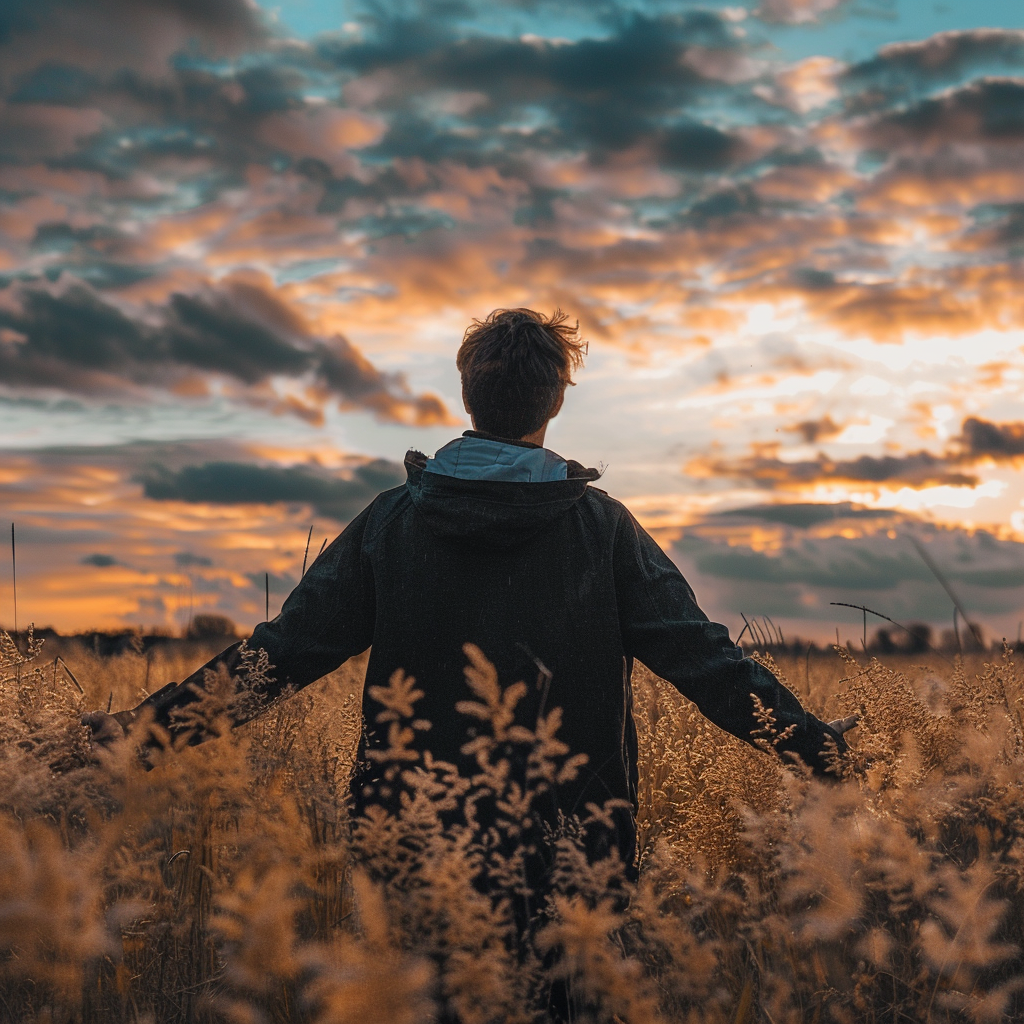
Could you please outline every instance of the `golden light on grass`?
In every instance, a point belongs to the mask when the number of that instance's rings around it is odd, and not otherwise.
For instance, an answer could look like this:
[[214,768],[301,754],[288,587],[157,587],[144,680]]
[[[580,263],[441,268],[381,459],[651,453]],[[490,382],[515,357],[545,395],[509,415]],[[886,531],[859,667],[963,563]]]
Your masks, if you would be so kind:
[[[382,761],[409,792],[399,811],[348,822],[345,795],[360,724],[361,666],[351,664],[232,733],[223,717],[236,685],[228,678],[209,680],[210,697],[196,710],[222,737],[157,759],[152,772],[140,769],[131,742],[92,754],[76,716],[114,694],[115,709],[183,674],[205,655],[200,649],[144,655],[140,646],[107,660],[81,649],[63,651],[87,691],[83,698],[50,665],[51,652],[33,643],[28,657],[0,633],[0,995],[7,1020],[101,1021],[425,1022],[444,1018],[474,1024],[540,1021],[552,990],[567,990],[573,1020],[598,1022],[912,1021],[930,1024],[1020,1019],[1024,981],[1024,826],[1019,781],[1024,764],[1024,676],[1012,653],[937,671],[905,661],[858,664],[846,650],[771,666],[823,717],[860,713],[855,752],[833,784],[784,768],[770,752],[776,739],[770,709],[762,709],[757,750],[719,732],[669,686],[639,666],[633,684],[640,741],[640,880],[627,903],[612,883],[622,867],[613,861],[588,864],[570,829],[555,839],[554,897],[525,930],[514,923],[515,839],[529,827],[529,795],[515,788],[515,749],[526,753],[539,791],[574,765],[557,740],[558,710],[527,729],[515,719],[520,680],[500,680],[481,652],[468,647],[464,712],[478,723],[476,777],[460,780],[449,766],[421,762],[408,747],[421,685],[400,673],[373,695],[394,738]],[[485,841],[444,818],[454,793],[480,795],[488,788],[502,809]],[[478,884],[483,864],[506,880],[496,887]]]

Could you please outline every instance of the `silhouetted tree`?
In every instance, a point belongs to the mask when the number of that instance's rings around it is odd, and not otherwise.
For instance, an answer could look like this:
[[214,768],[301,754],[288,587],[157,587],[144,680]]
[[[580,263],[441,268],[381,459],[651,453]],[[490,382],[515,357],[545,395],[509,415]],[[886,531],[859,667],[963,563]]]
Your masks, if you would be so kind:
[[932,629],[927,623],[911,623],[907,628],[907,652],[913,654],[923,653],[928,650],[932,641]]
[[234,622],[228,617],[217,614],[199,614],[194,617],[185,634],[188,639],[199,640],[223,638],[233,638],[237,636],[237,628]]

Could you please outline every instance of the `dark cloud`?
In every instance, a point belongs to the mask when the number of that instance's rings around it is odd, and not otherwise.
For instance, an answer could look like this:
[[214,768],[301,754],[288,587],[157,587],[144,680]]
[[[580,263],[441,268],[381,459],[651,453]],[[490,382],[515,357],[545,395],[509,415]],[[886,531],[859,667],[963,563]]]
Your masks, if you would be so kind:
[[717,218],[756,214],[761,211],[762,205],[755,191],[748,187],[731,187],[714,192],[692,204],[687,213],[687,220],[696,225],[702,227]]
[[721,521],[725,522],[749,519],[801,528],[848,519],[863,520],[884,520],[893,517],[889,511],[859,507],[846,503],[827,504],[823,503],[782,503],[778,504],[748,506],[713,514],[707,517],[707,522]]
[[263,593],[266,587],[272,593],[278,594],[282,593],[287,594],[296,586],[298,579],[288,574],[280,575],[273,573],[261,573],[246,573],[246,578]]
[[[380,372],[343,337],[314,338],[294,311],[265,289],[240,281],[190,294],[174,294],[163,309],[127,311],[79,282],[56,288],[22,287],[8,292],[8,302],[0,307],[0,327],[8,330],[8,341],[0,343],[0,377],[9,385],[63,389],[72,392],[97,393],[122,391],[126,381],[142,386],[171,386],[189,371],[219,374],[248,385],[262,384],[278,377],[306,379],[310,385],[347,406],[370,409],[381,418],[429,424],[446,422],[447,412],[438,398],[411,395],[400,376]],[[304,414],[316,417],[316,406],[309,406]]]
[[[873,456],[864,455],[848,460],[834,459],[821,452],[812,460],[792,461],[779,458],[775,452],[759,452],[737,460],[699,458],[688,467],[699,475],[728,477],[746,480],[760,487],[769,488],[833,481],[848,483],[893,484],[919,488],[940,485],[973,487],[980,479],[970,470],[986,460],[1014,463],[1024,460],[1024,422],[996,423],[975,417],[963,420],[960,434],[953,438],[942,453],[936,454],[923,450],[902,455]],[[809,443],[822,421],[797,424],[787,429],[802,433]],[[778,508],[825,509],[831,506],[782,505]],[[833,433],[839,429],[826,417]],[[757,506],[771,510],[777,506]]]
[[[30,459],[56,478],[64,474],[73,473],[80,467],[98,467],[131,476],[155,465],[176,469],[203,461],[243,461],[252,458],[252,451],[245,445],[232,439],[216,438],[210,439],[163,441],[141,441],[104,445],[76,444],[56,445],[32,450]],[[17,458],[17,450],[0,448],[0,459]]]
[[186,551],[182,551],[174,554],[173,558],[176,565],[183,568],[194,567],[210,567],[214,564],[209,557],[199,555]]
[[304,334],[300,323],[283,305],[261,290],[247,285],[238,285],[228,290],[210,291],[196,295],[174,294],[171,298],[163,329],[155,347],[156,358],[229,375],[253,385],[271,375],[297,376],[309,370],[316,359],[315,352],[295,344]]
[[[16,67],[24,63],[25,51],[33,45],[47,55],[64,51],[87,63],[105,61],[146,63],[154,58],[166,58],[189,43],[218,51],[252,45],[268,37],[257,6],[244,0],[60,0],[6,0],[0,7],[0,48],[7,48],[6,62]],[[44,44],[38,40],[41,35],[47,37]]]
[[[908,550],[895,555],[877,550],[876,546],[832,537],[829,543],[809,542],[775,555],[754,551],[716,550],[697,556],[696,563],[701,572],[718,578],[760,583],[787,584],[797,583],[815,587],[831,587],[854,590],[890,590],[909,580],[925,582],[934,579],[929,570],[914,552]],[[823,558],[821,546],[830,549]]]
[[[40,255],[46,262],[46,276],[51,281],[59,279],[62,274],[76,277],[91,287],[102,289],[125,287],[153,276],[154,267],[148,263],[137,259],[133,242],[121,232],[105,225],[95,225],[77,228],[65,222],[46,222],[38,225],[30,245],[37,259]],[[23,275],[31,280],[34,275]],[[15,280],[22,275],[14,275]]]
[[[144,69],[104,69],[106,73],[85,72],[69,63],[45,63],[21,74],[6,106],[0,107],[0,157],[20,164],[44,157],[68,167],[98,172],[115,181],[128,180],[147,169],[165,175],[169,161],[179,163],[181,177],[192,179],[193,188],[210,190],[207,199],[244,182],[244,168],[252,163],[281,166],[281,156],[303,141],[307,115],[311,113],[303,97],[309,82],[307,75],[280,55],[262,53],[246,65],[211,68],[207,62],[183,57],[153,77]],[[294,118],[293,131],[273,118]],[[316,152],[327,152],[329,147],[310,142]]]
[[853,65],[842,74],[840,82],[857,107],[886,105],[918,98],[937,87],[958,84],[969,76],[981,73],[1003,73],[1024,68],[1024,31],[993,28],[942,32],[924,40],[896,43],[884,46],[874,58]]
[[122,564],[115,558],[107,554],[99,553],[94,553],[81,558],[81,564],[101,568],[108,568]]
[[1024,422],[995,423],[971,416],[963,422],[959,440],[966,458],[974,458],[989,457],[996,461],[1014,461],[1024,457]]
[[901,456],[863,456],[848,460],[835,460],[820,452],[814,460],[787,461],[772,455],[757,454],[733,461],[723,460],[700,460],[691,467],[706,475],[731,477],[746,480],[758,487],[771,488],[830,481],[847,483],[894,484],[920,488],[937,485],[972,486],[978,483],[978,478],[962,469],[947,457],[922,450]]
[[[380,109],[392,111],[391,129],[372,153],[382,156],[418,155],[427,159],[490,151],[499,137],[504,154],[532,146],[589,152],[594,160],[636,146],[647,146],[667,167],[702,170],[721,167],[737,156],[741,147],[728,131],[693,119],[693,99],[724,87],[701,76],[684,58],[690,47],[728,51],[741,49],[728,24],[711,12],[698,12],[685,15],[645,16],[637,13],[620,16],[611,32],[573,42],[460,35],[414,21],[377,19],[372,23],[373,38],[367,42],[327,40],[319,45],[322,57],[339,68],[367,75],[387,69],[400,74],[407,87],[380,100]],[[432,117],[408,108],[409,93],[429,96],[431,89],[479,93],[486,101],[457,119]],[[541,123],[529,134],[507,132],[507,124],[521,120],[529,109],[545,111]]]
[[[709,577],[755,588],[771,586],[821,589],[834,600],[844,599],[840,595],[854,596],[849,592],[889,592],[914,584],[938,598],[941,592],[933,574],[905,538],[881,541],[874,535],[850,538],[835,536],[811,539],[795,537],[775,553],[760,552],[734,544],[698,542],[683,543],[681,550],[688,550],[698,571]],[[998,551],[985,553],[978,543],[965,544],[965,537],[944,537],[940,556],[945,576],[965,588],[1021,589],[1024,585],[1024,559],[1018,543],[998,542]],[[1013,561],[1013,567],[1001,567],[991,563],[996,559]],[[765,590],[762,600],[770,600]]]
[[17,340],[7,342],[0,352],[0,369],[7,384],[66,387],[71,391],[75,371],[114,370],[124,372],[131,364],[153,362],[153,347],[149,344],[147,328],[82,285],[73,285],[60,295],[41,289],[24,289],[18,295],[20,308],[0,308],[0,325],[13,332]]
[[1024,79],[992,77],[983,79],[941,95],[928,98],[873,120],[863,133],[868,142],[886,148],[927,145],[938,146],[969,141],[989,143],[1017,143],[1024,140]]
[[1020,588],[1024,583],[1024,565],[1019,564],[1008,568],[992,568],[953,572],[954,578],[963,583],[981,588],[990,588],[1005,589]]
[[738,138],[710,125],[691,123],[679,125],[667,130],[658,140],[658,150],[663,166],[689,170],[713,170],[726,166],[739,156],[743,148]]
[[981,227],[985,221],[996,221],[997,225],[995,229],[993,240],[997,243],[1006,243],[1010,245],[1018,246],[1024,239],[1024,204],[1018,203],[1009,204],[989,204],[973,211]]
[[[323,115],[341,113],[334,103],[309,106],[307,93],[346,87],[346,99],[387,120],[386,135],[366,151],[378,172],[393,158],[509,163],[524,149],[586,152],[597,163],[621,151],[641,148],[668,169],[696,172],[720,169],[739,159],[745,150],[729,127],[702,121],[694,112],[704,98],[720,93],[742,103],[745,92],[698,70],[709,63],[741,60],[747,47],[730,24],[712,12],[648,15],[609,5],[615,12],[596,26],[598,37],[566,41],[503,37],[469,30],[473,9],[403,10],[403,5],[383,3],[364,13],[362,35],[321,38],[313,50],[270,43],[250,18],[250,40],[263,42],[243,63],[218,65],[181,51],[172,62],[124,67],[114,52],[98,65],[77,60],[74,48],[47,58],[37,38],[23,48],[41,52],[18,73],[0,113],[0,154],[14,162],[46,158],[122,180],[146,169],[163,170],[169,159],[192,165],[193,187],[217,193],[243,183],[245,167],[256,162],[279,169],[290,164],[308,174],[326,168],[351,185],[405,196],[411,189],[400,177],[372,174],[349,180],[350,166],[339,160],[346,144],[324,140]],[[219,27],[235,24],[229,0],[190,27],[202,37],[218,38]],[[452,92],[479,94],[481,102],[461,111],[445,108],[444,96]],[[397,87],[366,90],[359,80],[388,77]],[[104,4],[82,4],[92,19],[102,19]],[[523,119],[540,122],[528,132],[517,130]]]
[[262,504],[283,503],[308,505],[318,514],[343,522],[350,520],[382,490],[403,483],[405,475],[401,467],[383,460],[377,460],[355,468],[347,479],[303,467],[271,467],[235,462],[217,462],[171,470],[161,467],[153,467],[141,476],[145,495],[151,499],[220,504],[253,503]]
[[764,523],[760,509],[736,509],[724,524],[721,513],[709,516],[689,526],[673,548],[699,595],[712,596],[719,613],[757,615],[837,623],[845,630],[856,615],[856,636],[860,638],[861,612],[831,607],[830,601],[861,603],[903,622],[926,621],[947,629],[952,619],[952,607],[945,592],[910,541],[912,535],[925,542],[933,559],[953,584],[972,617],[980,616],[982,621],[1003,617],[999,628],[1007,628],[1008,610],[1024,587],[1024,545],[980,530],[969,533],[953,527],[942,528],[895,509],[866,516],[850,515],[861,510],[840,504],[832,516],[825,514],[826,506],[802,523],[804,505],[782,506],[769,522],[778,525],[771,550],[763,550],[764,526],[757,535],[744,533],[744,521]]
[[831,416],[827,415],[819,419],[802,421],[786,429],[800,434],[806,443],[813,444],[820,440],[826,440],[837,435],[842,431],[843,427],[835,423]]

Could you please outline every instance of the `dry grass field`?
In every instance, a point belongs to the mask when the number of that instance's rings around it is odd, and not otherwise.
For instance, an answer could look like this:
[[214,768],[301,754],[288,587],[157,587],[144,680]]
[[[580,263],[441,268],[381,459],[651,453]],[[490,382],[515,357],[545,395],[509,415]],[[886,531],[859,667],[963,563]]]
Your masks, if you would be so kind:
[[[79,693],[47,649],[25,652],[0,633],[0,1017],[10,1022],[309,1022],[317,1024],[534,1023],[545,1019],[545,994],[557,978],[569,988],[572,1019],[581,1022],[988,1022],[1024,1020],[1024,678],[1010,651],[960,665],[899,657],[884,665],[843,651],[786,660],[777,668],[810,709],[826,718],[856,711],[863,716],[842,781],[819,782],[716,730],[666,684],[637,667],[635,697],[641,747],[640,880],[627,905],[607,889],[615,865],[587,865],[570,830],[557,839],[560,886],[527,935],[514,929],[508,903],[473,886],[483,867],[516,885],[516,861],[445,822],[442,811],[454,779],[402,757],[404,721],[414,714],[415,688],[400,677],[377,696],[395,721],[394,764],[412,793],[400,815],[349,827],[343,801],[359,728],[360,667],[352,664],[220,739],[161,758],[151,772],[139,767],[130,743],[96,756],[77,720],[79,712],[112,702],[115,710],[195,668],[209,651],[101,659],[81,648],[62,651],[85,693]],[[505,836],[516,836],[529,807],[492,747],[483,751],[480,776],[464,785],[495,791]],[[493,736],[504,735],[509,687],[479,658],[467,664],[477,711]],[[566,767],[553,716],[530,734],[515,733],[538,786]],[[215,693],[201,713],[223,724],[224,702]]]

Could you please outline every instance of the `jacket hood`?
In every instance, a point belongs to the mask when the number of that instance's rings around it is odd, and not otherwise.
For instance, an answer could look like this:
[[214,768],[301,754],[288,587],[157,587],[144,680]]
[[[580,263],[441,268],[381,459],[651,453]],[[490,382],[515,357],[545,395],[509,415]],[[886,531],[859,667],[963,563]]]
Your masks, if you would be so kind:
[[[487,547],[510,548],[524,542],[572,508],[584,495],[589,484],[600,476],[599,470],[586,468],[575,462],[564,459],[566,478],[525,481],[521,479],[467,478],[446,474],[444,460],[427,470],[428,458],[422,453],[410,449],[406,456],[407,487],[415,508],[435,536],[462,540]],[[519,445],[529,449],[539,449],[533,445]]]

